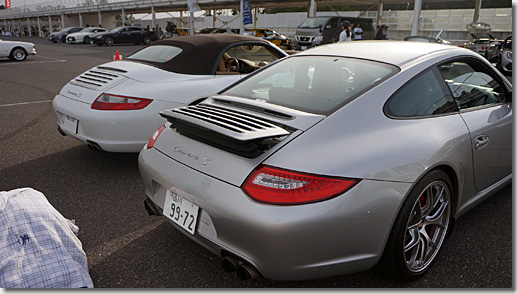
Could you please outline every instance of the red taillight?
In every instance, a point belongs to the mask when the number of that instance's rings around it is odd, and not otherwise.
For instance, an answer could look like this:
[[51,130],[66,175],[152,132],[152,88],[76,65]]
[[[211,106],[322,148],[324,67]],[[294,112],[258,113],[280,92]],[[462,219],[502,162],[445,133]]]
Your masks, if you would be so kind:
[[153,100],[151,99],[140,98],[130,97],[108,94],[102,94],[93,102],[91,108],[98,110],[137,110],[142,109],[149,105]]
[[329,177],[296,172],[263,165],[257,168],[248,178],[242,188],[251,198],[261,202],[290,205],[291,204],[301,204],[321,201],[332,198],[341,194],[350,189],[360,181],[357,179],[353,179]]
[[147,149],[149,149],[153,147],[157,139],[161,133],[165,128],[165,125],[163,125],[159,127],[154,133],[147,144]]

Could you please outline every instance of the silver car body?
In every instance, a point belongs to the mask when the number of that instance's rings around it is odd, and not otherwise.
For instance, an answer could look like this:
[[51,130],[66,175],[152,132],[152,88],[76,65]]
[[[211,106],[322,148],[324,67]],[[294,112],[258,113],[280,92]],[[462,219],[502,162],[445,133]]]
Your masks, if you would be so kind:
[[87,37],[91,40],[92,39],[99,33],[103,32],[107,32],[107,30],[103,28],[97,27],[88,27],[78,32],[69,34],[66,38],[66,42],[71,44],[82,43],[84,42],[85,37]]
[[[491,68],[488,62],[472,51],[452,46],[414,42],[387,42],[363,41],[322,46],[293,55],[279,62],[280,65],[290,59],[317,56],[331,56],[371,60],[396,66],[400,71],[329,115],[309,113],[262,101],[229,96],[223,91],[201,103],[198,107],[233,112],[275,125],[290,132],[275,145],[253,159],[239,156],[183,135],[168,122],[152,148],[144,147],[139,156],[139,165],[149,203],[164,214],[171,197],[187,200],[200,208],[195,230],[190,232],[171,220],[174,226],[195,241],[220,256],[231,255],[252,266],[265,278],[280,280],[303,280],[345,274],[369,269],[379,262],[394,223],[403,203],[416,183],[432,170],[440,168],[449,174],[454,184],[455,204],[452,214],[457,218],[510,182],[512,177],[512,111],[510,102],[447,115],[400,119],[388,117],[383,110],[388,98],[420,73],[437,64],[453,58],[473,58]],[[323,201],[299,205],[274,205],[253,200],[242,190],[249,175],[261,164],[291,171],[336,177],[360,179],[359,183],[342,195]],[[489,135],[489,144],[480,150],[476,146],[479,134]],[[165,117],[178,118],[182,109],[163,112]],[[495,70],[495,75],[511,90],[511,85]],[[255,131],[244,131],[240,136],[254,135]],[[197,122],[207,128],[211,128],[209,124]],[[212,131],[225,132],[212,127]],[[248,78],[239,83],[245,84]]]
[[500,70],[505,73],[512,73],[512,35],[511,37],[506,38],[503,42],[491,45],[488,49],[485,55],[486,59],[492,63],[496,63],[496,67]]

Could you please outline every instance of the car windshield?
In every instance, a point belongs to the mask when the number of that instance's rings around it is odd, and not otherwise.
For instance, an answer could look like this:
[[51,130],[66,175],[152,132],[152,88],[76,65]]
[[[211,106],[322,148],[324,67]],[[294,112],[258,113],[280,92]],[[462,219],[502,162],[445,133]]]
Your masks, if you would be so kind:
[[168,61],[172,59],[182,52],[182,49],[177,47],[166,45],[153,45],[155,46],[150,46],[143,49],[139,51],[128,57],[128,59],[132,59],[149,61],[163,63]]
[[318,17],[316,18],[307,18],[303,23],[299,25],[299,28],[317,28],[320,26],[324,26],[328,19],[327,17],[323,17],[319,18]]
[[348,58],[324,56],[293,56],[266,68],[240,83],[230,88],[222,94],[263,101],[307,112],[326,115],[331,113],[399,71],[397,67],[377,62]]

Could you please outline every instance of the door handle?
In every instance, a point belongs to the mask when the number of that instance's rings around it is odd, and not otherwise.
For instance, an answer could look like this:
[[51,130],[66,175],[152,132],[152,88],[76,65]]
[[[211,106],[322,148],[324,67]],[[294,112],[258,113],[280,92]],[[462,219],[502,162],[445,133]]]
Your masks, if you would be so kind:
[[476,150],[480,150],[487,146],[487,145],[489,141],[489,137],[486,135],[480,135],[475,138],[475,148]]

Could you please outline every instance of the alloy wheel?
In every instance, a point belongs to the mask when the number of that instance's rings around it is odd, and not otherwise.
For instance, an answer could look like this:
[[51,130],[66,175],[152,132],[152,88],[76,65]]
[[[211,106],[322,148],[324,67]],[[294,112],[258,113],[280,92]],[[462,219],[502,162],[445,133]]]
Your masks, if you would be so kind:
[[407,223],[407,227],[404,242],[404,256],[407,267],[411,272],[418,273],[426,270],[435,258],[441,247],[446,235],[450,221],[451,207],[451,198],[450,191],[447,184],[439,180],[431,183],[423,190],[415,202]]

